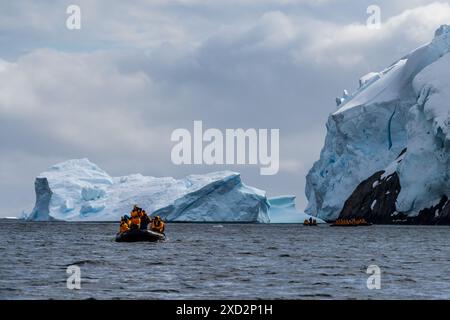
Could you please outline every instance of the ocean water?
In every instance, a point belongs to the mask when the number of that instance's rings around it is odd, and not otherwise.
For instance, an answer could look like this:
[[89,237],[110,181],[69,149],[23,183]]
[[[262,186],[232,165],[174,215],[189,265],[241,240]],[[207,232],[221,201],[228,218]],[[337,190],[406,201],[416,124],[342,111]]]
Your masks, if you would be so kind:
[[[30,223],[0,219],[0,299],[254,299],[418,299],[450,298],[450,227],[424,226],[377,226],[352,228],[306,227],[299,225],[216,224],[169,224],[167,230],[168,241],[156,243],[115,243],[114,236],[119,224],[107,223]],[[381,289],[369,290],[366,284],[369,276],[366,272],[369,265],[378,265],[381,271]],[[72,265],[79,266],[81,273],[81,289],[67,289],[67,268]]]

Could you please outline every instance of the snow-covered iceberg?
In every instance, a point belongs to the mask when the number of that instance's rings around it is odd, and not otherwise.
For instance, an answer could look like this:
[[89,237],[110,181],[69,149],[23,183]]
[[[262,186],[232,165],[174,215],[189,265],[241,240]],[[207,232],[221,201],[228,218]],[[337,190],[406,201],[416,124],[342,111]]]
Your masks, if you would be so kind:
[[258,222],[265,223],[269,222],[269,204],[264,191],[244,185],[238,173],[228,171],[211,173],[202,175],[191,175],[183,179],[176,179],[169,177],[158,178],[136,174],[119,177],[112,177],[96,165],[87,159],[75,159],[54,165],[47,171],[40,174],[35,180],[36,203],[32,212],[28,215],[27,219],[32,220],[97,221],[118,221],[121,216],[128,213],[133,204],[138,204],[154,215],[158,214],[168,221],[213,222]]
[[[291,195],[281,196],[269,198],[268,201],[270,205],[270,223],[302,223],[307,220],[312,216],[300,212],[296,210],[295,203],[295,196]],[[319,223],[324,223],[323,220],[313,217]]]
[[[399,192],[393,200],[384,202],[379,198],[368,205],[377,210],[381,209],[391,216],[400,214],[406,217],[415,217],[444,201],[450,194],[449,166],[450,126],[450,38],[450,27],[444,24],[435,33],[435,37],[430,43],[419,48],[402,58],[381,72],[371,73],[361,78],[360,87],[356,92],[338,99],[339,109],[330,116],[327,123],[327,137],[319,159],[307,175],[306,194],[309,201],[306,212],[329,221],[336,219],[341,213],[345,203],[352,195],[353,207],[360,209],[364,207],[363,203],[373,196],[373,188],[368,189],[369,181],[384,183],[381,175],[398,177],[399,185],[392,188]],[[400,161],[395,161],[405,151]],[[354,194],[359,185],[359,195]],[[384,208],[381,203],[387,203]]]

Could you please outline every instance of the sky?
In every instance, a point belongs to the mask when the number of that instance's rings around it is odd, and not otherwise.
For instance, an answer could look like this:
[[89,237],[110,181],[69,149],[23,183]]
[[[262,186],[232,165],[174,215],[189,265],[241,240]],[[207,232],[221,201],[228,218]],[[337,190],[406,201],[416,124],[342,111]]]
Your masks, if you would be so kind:
[[[244,183],[267,191],[267,196],[296,195],[298,209],[303,210],[308,202],[304,194],[305,176],[320,155],[326,133],[326,122],[329,114],[337,109],[335,100],[346,88],[350,93],[358,88],[358,78],[372,71],[380,71],[412,50],[430,41],[439,25],[450,22],[450,5],[449,1],[401,0],[272,0],[148,0],[121,1],[101,0],[40,1],[0,0],[0,217],[15,216],[32,209],[35,200],[34,178],[55,163],[75,158],[88,158],[113,176],[141,173],[145,175],[183,177],[187,175],[222,170],[240,171]],[[263,128],[280,130],[280,170],[275,176],[260,175],[260,165],[174,165],[170,157],[174,144],[169,137],[177,127],[193,131],[193,120],[202,120],[204,128],[233,129]],[[81,30],[71,30],[66,27],[67,7],[73,4],[81,8]],[[380,6],[381,24],[379,29],[369,29],[366,24],[370,4]]]

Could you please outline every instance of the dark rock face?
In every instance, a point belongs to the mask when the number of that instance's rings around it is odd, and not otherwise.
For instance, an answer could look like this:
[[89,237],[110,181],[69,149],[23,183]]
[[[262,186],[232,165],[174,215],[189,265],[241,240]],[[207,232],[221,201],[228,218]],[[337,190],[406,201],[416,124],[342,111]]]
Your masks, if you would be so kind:
[[[450,199],[444,195],[438,204],[430,208],[426,208],[420,211],[417,217],[410,217],[396,210],[396,201],[401,189],[400,181],[396,172],[386,176],[385,171],[379,171],[360,183],[352,194],[346,201],[342,210],[339,216],[340,219],[363,218],[368,222],[382,224],[410,224],[443,225],[450,225]],[[398,163],[402,161],[402,155],[406,152],[405,148],[396,160]]]
[[439,225],[450,225],[450,201],[447,196],[443,196],[438,204],[429,208],[424,209],[420,211],[417,217],[408,218],[408,221],[413,224]]
[[360,183],[351,196],[347,200],[338,218],[344,219],[359,218],[363,218],[367,221],[373,223],[379,223],[383,224],[392,223],[396,212],[396,208],[395,203],[401,188],[399,179],[397,173],[393,173],[392,175],[383,178],[384,171],[379,171],[367,179]]

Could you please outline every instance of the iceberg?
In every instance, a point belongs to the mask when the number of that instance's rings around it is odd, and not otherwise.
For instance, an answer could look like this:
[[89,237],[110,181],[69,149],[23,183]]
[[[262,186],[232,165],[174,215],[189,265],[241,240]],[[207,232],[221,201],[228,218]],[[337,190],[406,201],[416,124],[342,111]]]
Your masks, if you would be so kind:
[[324,223],[324,221],[298,211],[295,206],[295,196],[290,195],[286,196],[282,196],[269,198],[268,201],[270,205],[270,223],[302,223],[310,218],[316,219],[318,223]]
[[[327,124],[327,134],[320,158],[308,173],[305,192],[308,199],[307,213],[331,222],[341,216],[348,217],[360,210],[367,212],[366,217],[371,217],[376,221],[390,222],[397,216],[412,218],[439,206],[440,210],[450,206],[446,204],[450,190],[449,176],[450,116],[450,54],[450,27],[444,24],[435,33],[434,39],[429,43],[415,50],[380,72],[370,73],[360,79],[358,90],[339,99],[339,109],[330,115]],[[387,191],[393,198],[383,199]],[[378,213],[369,215],[373,211]]]
[[269,223],[269,204],[264,191],[243,184],[239,173],[227,171],[210,173],[202,175],[190,175],[183,179],[175,179],[171,177],[164,177],[160,178],[135,174],[119,177],[112,177],[95,164],[86,159],[74,159],[57,164],[39,175],[35,181],[36,203],[31,213],[27,215],[27,220],[40,221],[58,220],[69,221],[118,221],[123,215],[128,213],[134,204],[138,204],[154,215],[159,215],[168,221],[205,222],[250,222]]

